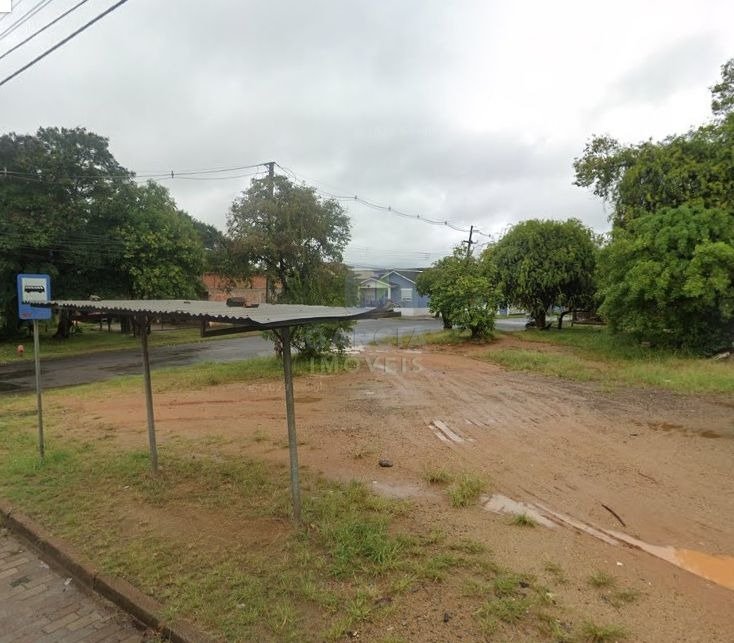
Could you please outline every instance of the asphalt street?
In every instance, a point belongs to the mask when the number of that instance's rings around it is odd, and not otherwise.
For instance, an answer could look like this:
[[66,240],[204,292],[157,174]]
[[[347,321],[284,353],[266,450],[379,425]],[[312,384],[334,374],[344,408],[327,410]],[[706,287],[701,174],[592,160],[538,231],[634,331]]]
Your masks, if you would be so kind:
[[[142,373],[142,358],[139,351],[126,349],[70,357],[41,359],[42,388],[46,389],[97,382],[124,375]],[[272,343],[259,336],[235,336],[231,338],[165,347],[152,347],[150,351],[151,370],[190,365],[203,362],[232,362],[260,356],[272,356]],[[363,345],[393,337],[404,338],[441,329],[441,321],[433,319],[386,318],[356,322],[352,335],[352,346]],[[0,366],[0,394],[28,392],[35,390],[34,372],[32,355],[28,355],[27,361]],[[499,319],[495,322],[498,330],[514,331],[523,329],[525,320],[521,318]]]

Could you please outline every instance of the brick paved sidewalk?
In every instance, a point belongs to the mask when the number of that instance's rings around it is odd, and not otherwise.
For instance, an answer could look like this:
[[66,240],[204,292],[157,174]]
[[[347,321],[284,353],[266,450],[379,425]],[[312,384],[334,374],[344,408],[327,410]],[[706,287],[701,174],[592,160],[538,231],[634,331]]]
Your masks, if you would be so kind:
[[2,530],[0,534],[0,643],[109,642],[140,643],[143,639],[142,632],[135,627],[131,618],[107,602],[80,589],[76,583],[54,571],[34,553],[30,551],[11,535]]

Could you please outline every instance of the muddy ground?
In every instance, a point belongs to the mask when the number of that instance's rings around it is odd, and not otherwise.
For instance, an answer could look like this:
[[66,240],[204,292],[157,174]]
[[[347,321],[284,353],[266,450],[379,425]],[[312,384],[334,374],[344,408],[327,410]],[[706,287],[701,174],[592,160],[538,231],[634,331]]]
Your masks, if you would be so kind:
[[[619,531],[648,543],[725,556],[734,554],[734,401],[725,397],[680,395],[651,389],[608,388],[505,371],[478,358],[487,347],[410,350],[370,349],[354,361],[352,372],[326,376],[317,373],[296,380],[296,404],[301,464],[338,480],[360,479],[380,494],[411,498],[423,523],[486,543],[502,566],[542,575],[546,563],[558,564],[569,581],[557,587],[559,601],[576,617],[627,626],[636,641],[734,641],[734,592],[623,543],[612,545],[565,525],[522,529],[479,505],[466,509],[452,509],[443,490],[424,481],[425,471],[437,467],[486,475],[492,491],[562,513],[596,528]],[[155,398],[159,442],[185,437],[218,437],[223,450],[285,462],[287,457],[283,396],[281,382],[225,385],[196,391],[160,393]],[[364,640],[389,634],[415,640],[471,640],[471,615],[462,611],[461,597],[443,596],[437,588],[412,595],[376,630],[361,633]],[[65,402],[77,435],[98,436],[102,426],[115,427],[114,439],[145,448],[145,410],[139,393],[107,399],[69,397]],[[639,602],[615,608],[586,581],[596,569],[615,575],[621,585],[642,592]],[[393,468],[378,467],[379,458],[390,458]],[[439,621],[446,610],[453,616],[447,624]]]

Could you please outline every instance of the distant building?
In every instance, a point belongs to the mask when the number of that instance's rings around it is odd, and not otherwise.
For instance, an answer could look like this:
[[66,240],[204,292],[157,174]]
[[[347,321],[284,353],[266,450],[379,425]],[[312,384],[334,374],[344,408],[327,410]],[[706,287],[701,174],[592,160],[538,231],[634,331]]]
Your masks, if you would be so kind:
[[429,297],[419,295],[416,289],[416,280],[422,269],[390,269],[376,270],[354,269],[353,273],[358,283],[358,294],[360,306],[369,307],[392,305],[400,308],[402,316],[413,316],[430,315],[428,308]]

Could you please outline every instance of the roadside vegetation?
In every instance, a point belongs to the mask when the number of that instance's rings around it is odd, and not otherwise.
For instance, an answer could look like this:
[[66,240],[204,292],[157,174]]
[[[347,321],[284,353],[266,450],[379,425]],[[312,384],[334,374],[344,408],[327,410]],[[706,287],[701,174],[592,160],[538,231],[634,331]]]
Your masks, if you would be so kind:
[[[140,340],[132,335],[115,331],[108,332],[106,328],[100,330],[97,324],[79,324],[79,332],[75,332],[65,339],[56,339],[52,337],[57,327],[49,323],[46,328],[41,321],[39,336],[41,358],[65,357],[98,352],[140,348]],[[219,339],[231,338],[233,336],[223,336],[203,338],[198,327],[186,327],[158,329],[154,323],[149,339],[149,346],[170,346],[182,344],[215,341]],[[0,342],[0,365],[13,362],[33,361],[33,337],[16,337],[12,339]],[[23,345],[26,351],[22,356],[17,353],[17,345]]]
[[[575,327],[561,330],[537,331],[526,331],[513,336],[513,345],[509,346],[500,341],[481,357],[509,369],[580,381],[595,382],[612,386],[647,386],[687,393],[734,393],[734,363],[730,360],[714,360],[697,356],[689,352],[642,346],[631,338],[612,334],[607,329],[591,327]],[[539,350],[537,344],[550,345],[547,350]]]
[[[501,568],[482,544],[466,538],[458,540],[423,524],[410,503],[380,498],[358,482],[335,483],[303,471],[304,525],[298,529],[291,523],[288,468],[247,456],[221,454],[215,440],[170,439],[159,446],[160,473],[152,476],[147,452],[114,444],[112,440],[84,441],[68,437],[64,423],[74,421],[64,409],[70,395],[85,395],[89,387],[66,389],[64,397],[49,394],[47,401],[47,455],[43,464],[38,461],[34,430],[34,398],[30,395],[7,397],[0,402],[4,416],[0,425],[0,495],[68,541],[103,571],[122,577],[165,604],[168,615],[185,617],[207,631],[228,640],[343,640],[350,632],[381,631],[381,623],[410,613],[413,591],[423,589],[460,600],[476,627],[475,635],[499,640],[516,635],[540,641],[570,620],[549,589],[534,577]],[[486,483],[475,476],[438,473],[435,480],[455,489],[459,507],[474,501]],[[565,627],[565,640],[574,640],[583,632]],[[176,386],[191,386],[186,368]]]

